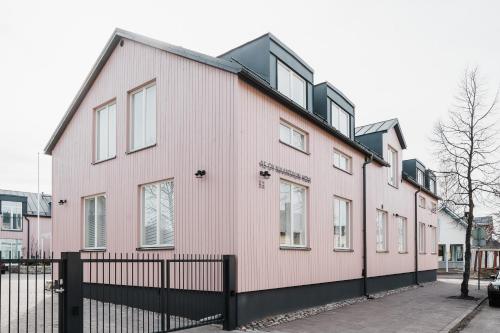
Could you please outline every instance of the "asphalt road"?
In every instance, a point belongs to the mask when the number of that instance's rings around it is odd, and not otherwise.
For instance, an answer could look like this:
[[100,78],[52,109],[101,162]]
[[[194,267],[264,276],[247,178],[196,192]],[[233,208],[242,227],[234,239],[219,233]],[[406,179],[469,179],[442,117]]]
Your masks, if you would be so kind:
[[487,300],[481,306],[477,314],[461,332],[469,333],[496,332],[500,331],[500,307],[489,307]]

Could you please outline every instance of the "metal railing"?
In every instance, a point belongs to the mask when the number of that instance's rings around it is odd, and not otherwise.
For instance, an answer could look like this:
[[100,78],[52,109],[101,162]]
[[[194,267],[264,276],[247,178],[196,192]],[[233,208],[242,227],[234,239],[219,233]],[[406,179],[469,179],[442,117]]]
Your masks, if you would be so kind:
[[59,306],[58,295],[59,290],[57,285],[54,285],[54,281],[58,281],[60,259],[55,259],[52,254],[36,253],[31,259],[19,258],[12,258],[12,254],[3,259],[0,252],[0,270],[1,274],[0,289],[0,332],[57,332],[59,328],[58,321]]

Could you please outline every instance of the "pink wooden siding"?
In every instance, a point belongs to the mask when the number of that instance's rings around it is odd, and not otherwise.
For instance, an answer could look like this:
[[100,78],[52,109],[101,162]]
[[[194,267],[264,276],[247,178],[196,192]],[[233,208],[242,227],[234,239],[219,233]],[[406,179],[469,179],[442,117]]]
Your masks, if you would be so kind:
[[[166,179],[174,179],[175,225],[175,251],[161,251],[162,256],[171,256],[175,253],[234,253],[234,182],[229,181],[234,177],[234,161],[231,156],[234,149],[233,112],[234,105],[233,94],[236,76],[220,70],[127,40],[122,47],[117,47],[53,151],[53,192],[55,200],[67,199],[66,205],[54,207],[54,243],[56,251],[68,250],[79,251],[83,246],[83,218],[82,197],[99,193],[106,193],[107,225],[107,247],[110,252],[133,252],[139,245],[139,185]],[[153,79],[157,86],[157,143],[155,147],[126,155],[127,92]],[[92,166],[93,139],[92,135],[93,117],[92,112],[95,107],[112,99],[116,99],[117,147],[117,158]],[[196,179],[194,173],[199,169],[204,169],[208,172],[204,179]]]
[[[362,167],[364,156],[231,73],[126,40],[123,47],[117,47],[87,95],[53,151],[53,195],[55,203],[64,198],[68,203],[53,208],[55,251],[77,251],[83,248],[83,196],[106,193],[107,247],[108,252],[134,252],[139,245],[139,185],[146,183],[173,178],[175,197],[174,250],[160,251],[161,257],[171,257],[176,253],[236,254],[238,263],[238,292],[362,278]],[[367,203],[368,275],[374,276],[414,271],[414,187],[399,179],[397,189],[387,184],[387,169],[375,163],[368,166]],[[157,143],[155,147],[127,155],[127,91],[155,79],[157,87]],[[307,186],[307,202],[308,250],[281,250],[279,244],[279,182],[281,178]],[[117,154],[115,159],[93,165],[93,111],[95,107],[116,98]],[[353,251],[339,252],[333,250],[333,196],[339,196],[352,201],[351,244]],[[280,118],[308,133],[308,155],[279,142],[279,128]],[[375,209],[383,207],[389,214],[389,253],[375,253]],[[259,161],[266,161],[309,177],[311,184],[272,172],[270,179],[264,181],[264,188],[259,187]],[[395,213],[408,218],[408,254],[397,253],[397,228],[394,217]],[[352,176],[332,166],[334,148],[352,157]],[[421,269],[437,269],[437,255],[420,255]],[[392,130],[386,136],[386,143],[398,150],[400,174],[402,154],[395,135]],[[419,220],[436,226],[436,215],[424,210]],[[201,168],[208,173],[203,179],[194,178],[194,173]]]

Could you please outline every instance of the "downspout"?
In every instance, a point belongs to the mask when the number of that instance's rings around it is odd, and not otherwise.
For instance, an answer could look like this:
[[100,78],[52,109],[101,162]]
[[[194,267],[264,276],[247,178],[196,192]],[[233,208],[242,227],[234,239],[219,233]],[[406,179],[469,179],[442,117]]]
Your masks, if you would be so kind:
[[27,249],[26,254],[28,260],[30,257],[30,225],[30,221],[25,215],[24,217],[27,222]]
[[369,157],[365,158],[365,160],[362,167],[363,171],[363,268],[362,272],[363,280],[363,292],[366,297],[368,297],[367,282],[367,229],[366,231],[367,223],[367,217],[366,210],[367,212],[366,201],[366,166],[373,161],[373,153]]
[[418,195],[421,191],[421,186],[419,186],[419,189],[415,192],[414,196],[414,205],[415,213],[414,211],[415,225],[415,233],[414,237],[415,243],[415,284],[419,286],[418,273],[418,254],[419,256],[418,249],[418,199]]

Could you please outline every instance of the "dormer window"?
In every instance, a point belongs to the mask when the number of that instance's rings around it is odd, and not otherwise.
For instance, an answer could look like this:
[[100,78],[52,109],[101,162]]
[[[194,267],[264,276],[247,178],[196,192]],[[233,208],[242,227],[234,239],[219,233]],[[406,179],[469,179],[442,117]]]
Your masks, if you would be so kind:
[[388,169],[388,183],[393,186],[397,188],[398,167],[398,158],[397,151],[391,147],[389,145],[387,152],[387,161],[390,165]]
[[285,95],[298,104],[306,109],[306,81],[291,69],[281,62],[279,60],[277,63],[277,85],[278,91]]
[[335,103],[331,101],[332,125],[334,127],[343,134],[348,137],[350,137],[350,129],[349,131],[350,125],[350,118],[349,114]]
[[429,190],[434,193],[436,192],[436,189],[435,180],[431,178],[429,178]]
[[422,170],[418,169],[417,170],[417,183],[422,186],[424,186],[424,172]]

